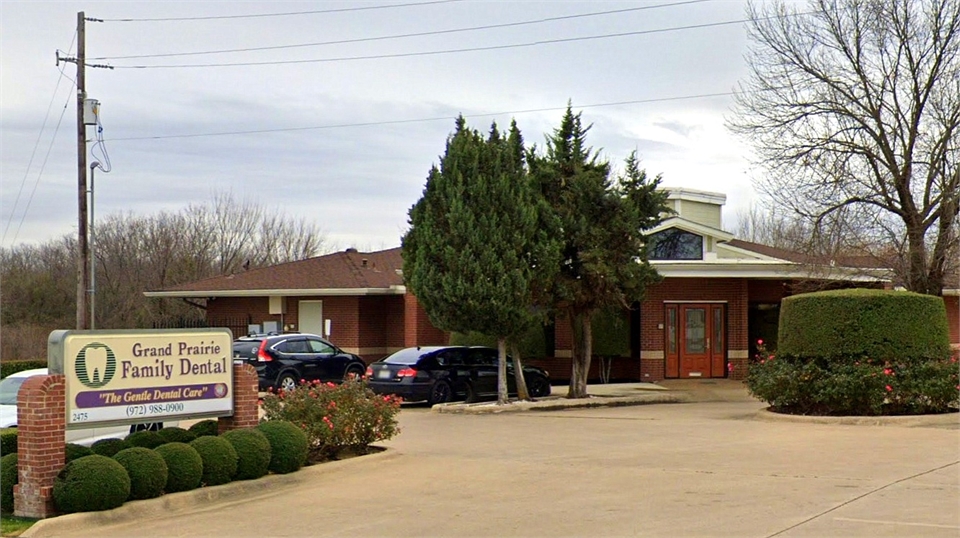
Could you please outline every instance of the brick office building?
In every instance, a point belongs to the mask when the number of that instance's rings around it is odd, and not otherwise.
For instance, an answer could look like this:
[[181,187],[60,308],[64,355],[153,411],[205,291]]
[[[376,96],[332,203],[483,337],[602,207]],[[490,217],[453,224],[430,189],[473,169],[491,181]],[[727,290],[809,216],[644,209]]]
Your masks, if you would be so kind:
[[[671,189],[669,202],[676,214],[648,233],[652,239],[651,262],[665,279],[648,290],[646,300],[623,314],[629,326],[629,351],[622,356],[593,361],[591,377],[648,381],[684,377],[742,377],[757,338],[774,341],[780,300],[791,294],[827,286],[888,286],[887,271],[856,259],[832,260],[820,265],[802,255],[736,239],[722,228],[721,213],[725,195],[682,189]],[[449,336],[431,325],[422,307],[403,285],[401,251],[397,248],[364,254],[353,249],[304,260],[207,279],[161,290],[146,292],[146,296],[204,300],[208,324],[233,328],[234,333],[296,331],[326,335],[342,348],[372,361],[407,346],[446,344]],[[555,381],[569,376],[571,340],[569,326],[564,320],[556,320],[547,347],[547,358],[531,361],[548,368]],[[944,292],[954,344],[960,343],[960,285]],[[331,324],[327,335],[326,320]]]

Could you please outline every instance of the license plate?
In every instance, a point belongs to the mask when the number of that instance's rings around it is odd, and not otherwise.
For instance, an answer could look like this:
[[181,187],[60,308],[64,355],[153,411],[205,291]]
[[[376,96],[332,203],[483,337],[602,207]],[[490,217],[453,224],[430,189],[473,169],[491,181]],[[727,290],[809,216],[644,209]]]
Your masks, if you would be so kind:
[[377,378],[382,379],[387,379],[392,378],[391,373],[388,369],[384,369],[377,372]]

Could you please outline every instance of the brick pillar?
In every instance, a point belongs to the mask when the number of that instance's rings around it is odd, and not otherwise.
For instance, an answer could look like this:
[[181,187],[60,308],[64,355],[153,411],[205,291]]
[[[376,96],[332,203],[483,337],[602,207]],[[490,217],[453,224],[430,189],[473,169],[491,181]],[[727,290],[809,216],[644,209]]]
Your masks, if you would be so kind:
[[749,359],[744,357],[742,358],[729,358],[727,366],[728,370],[728,379],[743,380],[746,378],[747,370],[749,366]]
[[65,379],[63,375],[31,376],[22,385],[18,394],[18,484],[14,486],[14,514],[21,517],[38,518],[50,517],[56,513],[52,497],[53,480],[65,464]]
[[234,395],[234,414],[230,417],[219,417],[218,422],[218,432],[223,433],[230,430],[254,427],[258,424],[259,418],[258,387],[258,377],[254,367],[245,363],[240,364],[234,364]]

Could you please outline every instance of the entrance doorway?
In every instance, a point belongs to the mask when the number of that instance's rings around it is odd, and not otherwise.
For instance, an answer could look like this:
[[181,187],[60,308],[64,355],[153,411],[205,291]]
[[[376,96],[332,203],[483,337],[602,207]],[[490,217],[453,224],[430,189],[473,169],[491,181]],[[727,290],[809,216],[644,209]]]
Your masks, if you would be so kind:
[[726,376],[726,328],[725,323],[726,317],[725,304],[703,303],[666,303],[665,308],[665,378],[714,378]]

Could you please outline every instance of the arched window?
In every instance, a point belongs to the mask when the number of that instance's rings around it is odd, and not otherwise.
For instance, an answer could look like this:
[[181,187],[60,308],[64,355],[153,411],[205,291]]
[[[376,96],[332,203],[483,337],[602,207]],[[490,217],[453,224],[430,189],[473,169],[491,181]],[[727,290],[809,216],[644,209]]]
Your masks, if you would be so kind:
[[649,239],[648,259],[653,260],[703,260],[703,240],[702,236],[674,228],[651,235]]

